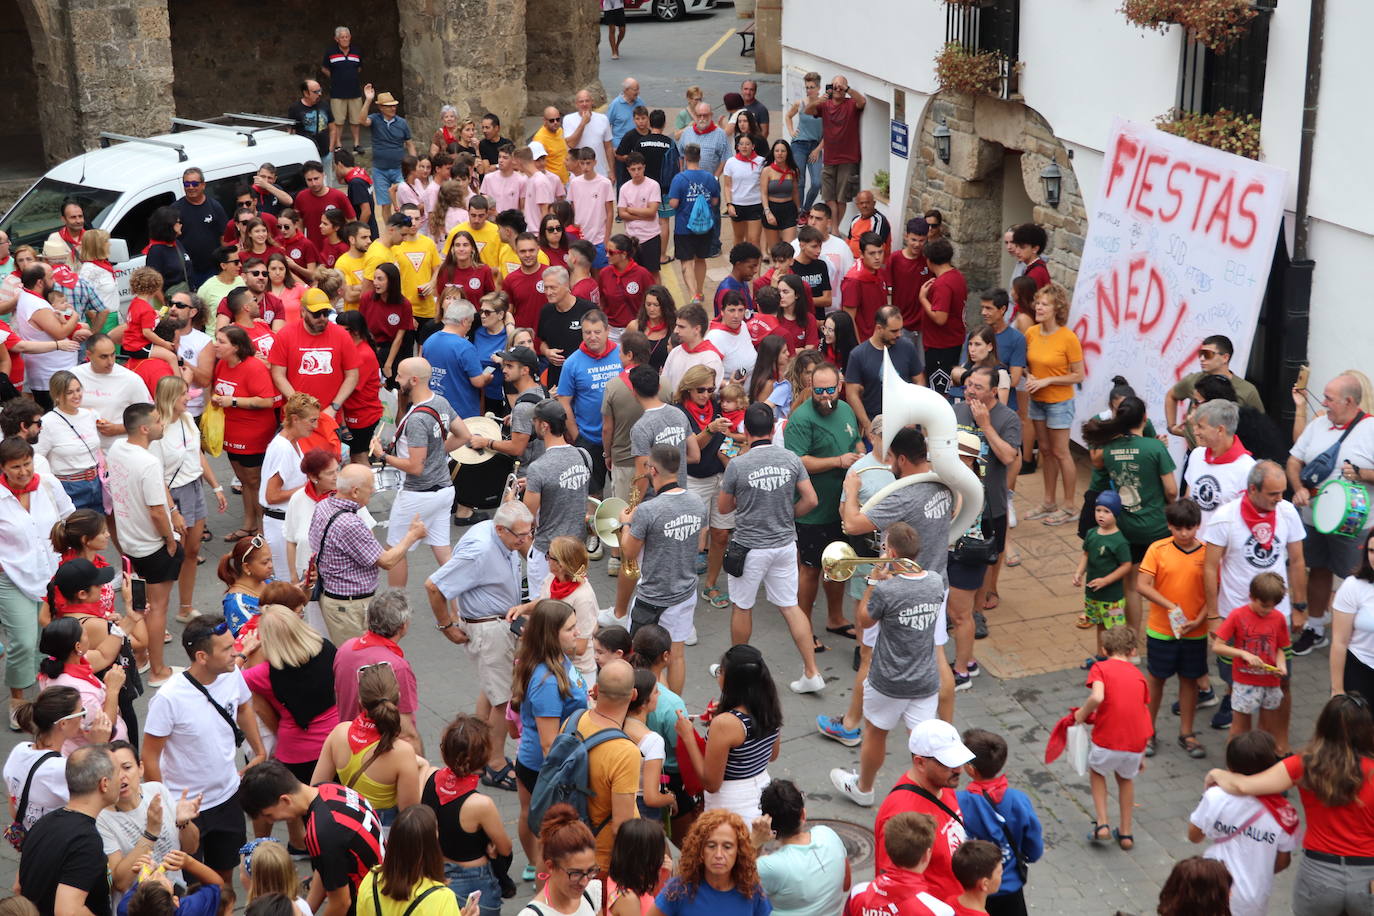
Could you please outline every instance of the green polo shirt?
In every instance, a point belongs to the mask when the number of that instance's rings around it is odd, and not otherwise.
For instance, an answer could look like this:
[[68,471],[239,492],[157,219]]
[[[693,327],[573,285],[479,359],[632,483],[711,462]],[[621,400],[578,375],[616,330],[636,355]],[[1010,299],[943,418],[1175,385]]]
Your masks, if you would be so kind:
[[[842,400],[837,401],[835,409],[827,416],[823,416],[816,410],[812,399],[807,399],[792,412],[786,424],[784,435],[784,446],[798,456],[822,458],[835,457],[854,450],[861,437],[859,424],[851,407]],[[839,523],[839,503],[845,472],[842,468],[834,469],[809,475],[819,501],[815,509],[796,520],[799,524],[820,525]]]

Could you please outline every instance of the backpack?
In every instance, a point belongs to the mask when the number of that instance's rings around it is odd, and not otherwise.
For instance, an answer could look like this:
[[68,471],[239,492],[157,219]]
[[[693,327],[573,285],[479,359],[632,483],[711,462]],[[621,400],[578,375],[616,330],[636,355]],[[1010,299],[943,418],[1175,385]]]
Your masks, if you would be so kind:
[[702,235],[711,232],[714,226],[714,217],[710,204],[709,193],[704,193],[693,200],[687,223],[689,234]]
[[668,148],[663,157],[658,181],[665,194],[671,185],[672,181],[681,170],[681,156],[676,143],[669,143]]
[[577,727],[586,710],[578,709],[567,718],[544,760],[531,796],[527,823],[532,831],[538,832],[546,812],[553,804],[564,803],[570,804],[584,821],[590,823],[594,836],[610,822],[609,816],[596,825],[588,820],[588,799],[591,793],[589,785],[589,752],[607,741],[619,738],[630,740],[623,730],[614,727],[603,729],[585,738],[578,732]]

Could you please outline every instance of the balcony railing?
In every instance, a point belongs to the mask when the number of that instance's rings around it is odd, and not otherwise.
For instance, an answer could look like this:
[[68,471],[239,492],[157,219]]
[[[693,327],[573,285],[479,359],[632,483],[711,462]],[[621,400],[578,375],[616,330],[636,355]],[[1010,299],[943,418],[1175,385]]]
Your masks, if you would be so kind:
[[992,52],[999,58],[1001,73],[1001,89],[999,96],[1005,99],[1018,94],[1017,67],[1019,48],[1019,0],[985,0],[981,4],[946,3],[946,43],[958,43],[967,52]]
[[1254,4],[1258,15],[1251,20],[1245,34],[1219,54],[1185,35],[1182,55],[1178,109],[1206,115],[1224,108],[1236,114],[1262,115],[1267,59],[1270,17],[1277,0],[1259,0]]

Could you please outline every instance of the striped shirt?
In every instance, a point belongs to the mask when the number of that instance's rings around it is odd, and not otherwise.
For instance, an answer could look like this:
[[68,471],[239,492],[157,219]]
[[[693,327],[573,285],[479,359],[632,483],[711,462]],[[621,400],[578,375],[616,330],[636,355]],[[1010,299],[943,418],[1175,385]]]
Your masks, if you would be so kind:
[[752,778],[765,771],[771,760],[778,733],[760,734],[751,715],[737,710],[727,711],[737,717],[745,729],[745,741],[728,752],[724,775],[725,780]]

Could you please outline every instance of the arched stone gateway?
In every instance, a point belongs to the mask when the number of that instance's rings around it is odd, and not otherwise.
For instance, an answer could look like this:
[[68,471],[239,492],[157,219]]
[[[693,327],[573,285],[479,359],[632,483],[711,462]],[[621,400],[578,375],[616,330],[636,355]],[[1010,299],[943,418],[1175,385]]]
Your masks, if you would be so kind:
[[[1087,225],[1084,203],[1069,153],[1043,117],[1023,103],[943,90],[929,99],[916,130],[918,154],[911,157],[905,219],[935,207],[943,212],[956,252],[956,262],[969,280],[970,291],[1006,285],[1012,264],[1001,243],[1002,232],[1009,224],[1032,221],[1047,228],[1050,248],[1044,253],[1054,280],[1072,288],[1080,265]],[[1062,194],[1057,209],[1046,202],[1040,173],[1053,158],[1062,172]],[[951,160],[946,164],[936,155],[933,131],[943,121],[951,133]]]

